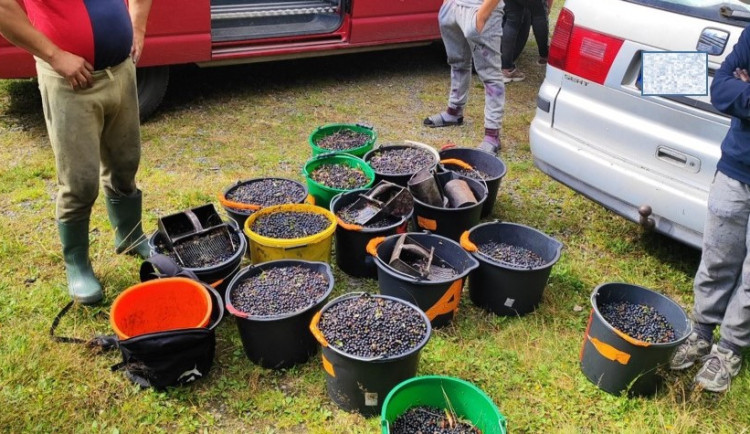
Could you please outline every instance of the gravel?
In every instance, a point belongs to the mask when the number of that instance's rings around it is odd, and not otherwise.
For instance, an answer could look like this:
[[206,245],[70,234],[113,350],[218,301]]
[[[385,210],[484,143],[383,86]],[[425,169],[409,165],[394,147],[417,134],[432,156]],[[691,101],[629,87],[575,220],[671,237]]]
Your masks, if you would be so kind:
[[401,355],[417,347],[425,337],[427,330],[427,325],[422,316],[414,308],[396,301],[364,294],[364,295],[339,301],[325,310],[321,316],[318,327],[330,345],[348,354],[361,357],[389,357]]
[[270,268],[244,280],[234,289],[231,295],[231,304],[238,310],[254,316],[270,316],[298,312],[315,305],[321,299],[328,289],[329,283],[328,277],[324,274],[303,266],[295,265],[290,266]]
[[524,268],[533,268],[541,266],[546,263],[544,259],[532,251],[522,247],[493,241],[493,242],[484,243],[477,246],[480,252],[496,261],[517,267]]
[[454,421],[452,428],[445,411],[447,410],[429,406],[419,406],[411,408],[397,418],[391,426],[391,434],[415,434],[419,433],[428,434],[481,434],[480,430],[472,425],[468,422],[460,420]]
[[253,222],[252,231],[262,236],[280,239],[289,239],[300,238],[313,235],[321,232],[328,228],[331,223],[325,215],[309,212],[282,211],[260,216]]
[[652,343],[667,343],[675,340],[675,332],[668,320],[651,306],[623,301],[621,302],[608,303],[599,305],[599,311],[606,321],[613,327],[633,338],[642,341]]

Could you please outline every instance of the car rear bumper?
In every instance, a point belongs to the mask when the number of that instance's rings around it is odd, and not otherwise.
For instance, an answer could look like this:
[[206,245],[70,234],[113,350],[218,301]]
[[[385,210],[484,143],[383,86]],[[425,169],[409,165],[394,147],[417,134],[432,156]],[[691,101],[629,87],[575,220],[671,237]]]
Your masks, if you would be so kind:
[[708,192],[682,183],[641,167],[637,167],[620,158],[605,154],[566,134],[553,129],[549,122],[549,115],[539,113],[531,123],[529,139],[535,165],[546,174],[585,196],[633,222],[638,222],[641,218],[638,209],[645,205],[649,205],[653,213],[649,216],[654,222],[654,230],[700,249],[706,212]]

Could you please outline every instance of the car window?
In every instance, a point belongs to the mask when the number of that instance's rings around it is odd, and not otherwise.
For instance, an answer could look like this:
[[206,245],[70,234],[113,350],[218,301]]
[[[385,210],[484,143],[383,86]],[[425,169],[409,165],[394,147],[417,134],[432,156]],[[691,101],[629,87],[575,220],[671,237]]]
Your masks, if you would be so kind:
[[[629,2],[643,5],[710,20],[744,27],[750,23],[750,4],[746,3],[742,0],[624,0]],[[744,0],[750,2],[750,0]]]

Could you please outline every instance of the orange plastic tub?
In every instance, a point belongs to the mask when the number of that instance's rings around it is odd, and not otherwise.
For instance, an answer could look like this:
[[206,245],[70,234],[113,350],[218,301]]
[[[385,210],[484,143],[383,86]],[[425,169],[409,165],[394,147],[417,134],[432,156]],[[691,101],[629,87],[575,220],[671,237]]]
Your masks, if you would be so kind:
[[128,288],[115,299],[111,307],[110,316],[110,322],[113,329],[120,339],[126,339],[144,334],[176,329],[204,327],[208,324],[212,309],[212,302],[210,294],[201,284],[187,278],[179,277],[172,277],[143,282]]

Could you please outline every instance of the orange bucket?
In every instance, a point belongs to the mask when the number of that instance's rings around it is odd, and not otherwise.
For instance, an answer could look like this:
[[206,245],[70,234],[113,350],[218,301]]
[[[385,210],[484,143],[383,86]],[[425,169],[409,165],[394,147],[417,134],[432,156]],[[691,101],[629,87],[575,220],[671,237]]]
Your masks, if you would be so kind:
[[176,329],[204,327],[208,324],[212,310],[212,302],[210,293],[199,283],[187,278],[179,277],[172,277],[143,282],[128,288],[115,299],[111,307],[110,316],[110,324],[120,340],[144,334]]

